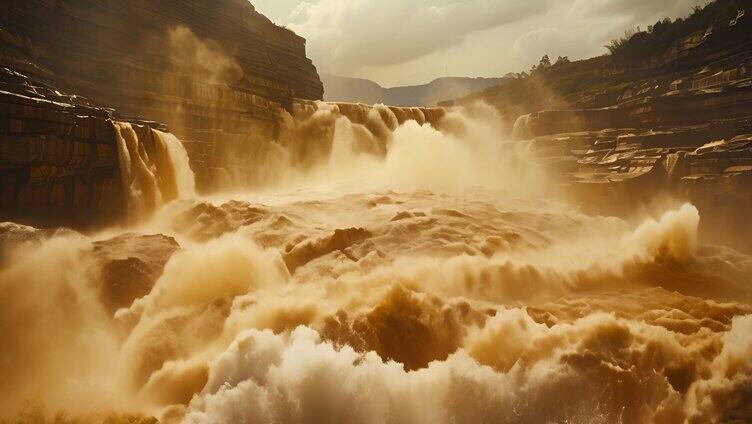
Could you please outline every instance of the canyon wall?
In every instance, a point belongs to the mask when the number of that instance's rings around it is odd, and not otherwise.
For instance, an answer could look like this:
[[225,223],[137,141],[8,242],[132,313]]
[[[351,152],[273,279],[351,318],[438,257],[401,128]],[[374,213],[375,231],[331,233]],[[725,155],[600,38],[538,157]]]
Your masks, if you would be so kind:
[[291,109],[292,98],[319,99],[323,97],[323,88],[315,68],[305,53],[305,40],[287,29],[277,26],[255,10],[249,1],[242,0],[202,1],[194,0],[160,1],[11,0],[0,4],[0,65],[27,75],[32,80],[87,99],[97,106],[114,108],[117,119],[162,121],[187,144],[202,187],[207,188],[214,169],[223,167],[225,147],[267,140],[275,135],[281,109]]
[[[273,101],[281,102],[288,97],[319,99],[323,96],[323,89],[315,68],[305,54],[305,40],[287,29],[277,26],[255,10],[249,1],[241,0],[204,1],[192,0],[155,1],[143,0],[120,1],[52,0],[9,0],[0,5],[0,25],[4,30],[6,61],[18,63],[32,62],[50,72],[61,88],[82,94],[118,107],[128,113],[156,112],[138,105],[146,99],[154,109],[169,105],[171,95],[189,100],[210,94],[189,92],[229,89],[225,96],[251,94]],[[232,70],[224,75],[218,75],[217,65],[205,62],[223,62]],[[143,95],[149,91],[153,98]]]
[[[0,3],[0,55],[2,106],[0,129],[3,145],[3,199],[0,208],[5,217],[41,215],[58,217],[61,210],[78,222],[91,215],[84,210],[98,210],[102,216],[117,216],[124,205],[117,182],[119,175],[112,121],[126,121],[175,133],[187,146],[200,189],[210,189],[214,177],[225,167],[234,151],[274,138],[279,128],[282,109],[292,110],[293,98],[322,99],[323,87],[313,64],[306,56],[304,39],[266,19],[246,0],[201,1],[197,0],[158,1],[144,0],[119,1],[107,0],[11,0]],[[85,197],[78,187],[83,177],[96,182]],[[39,149],[53,151],[62,157],[34,156]]]
[[179,140],[165,132],[165,126],[153,122],[137,121],[124,122],[116,120],[111,110],[95,107],[81,98],[35,83],[22,74],[1,67],[0,72],[0,193],[0,218],[43,225],[67,225],[77,227],[94,227],[143,216],[160,203],[191,195],[194,183],[186,152]]

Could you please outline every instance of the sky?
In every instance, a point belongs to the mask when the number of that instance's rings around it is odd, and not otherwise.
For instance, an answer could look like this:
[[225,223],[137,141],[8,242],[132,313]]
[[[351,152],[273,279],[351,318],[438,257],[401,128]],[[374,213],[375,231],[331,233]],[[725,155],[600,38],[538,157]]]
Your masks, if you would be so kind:
[[474,76],[497,77],[507,73],[527,70],[546,53],[554,60],[560,55],[575,60],[604,54],[607,42],[624,34],[625,30],[639,26],[645,28],[663,17],[685,17],[695,5],[705,5],[708,0],[303,0],[250,0],[256,9],[280,25],[284,25],[307,39],[308,56],[312,58],[320,73],[371,79],[385,86],[422,84],[442,76]]

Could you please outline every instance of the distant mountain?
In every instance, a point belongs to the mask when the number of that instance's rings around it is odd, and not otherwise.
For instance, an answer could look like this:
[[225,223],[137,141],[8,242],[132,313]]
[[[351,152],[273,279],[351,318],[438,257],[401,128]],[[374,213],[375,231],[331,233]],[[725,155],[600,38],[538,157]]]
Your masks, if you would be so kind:
[[428,84],[412,86],[405,86],[390,88],[385,88],[370,80],[322,74],[321,78],[325,88],[324,100],[329,101],[351,102],[371,104],[382,103],[393,106],[430,106],[444,100],[459,98],[498,84],[504,80],[499,78],[442,77],[435,80]]

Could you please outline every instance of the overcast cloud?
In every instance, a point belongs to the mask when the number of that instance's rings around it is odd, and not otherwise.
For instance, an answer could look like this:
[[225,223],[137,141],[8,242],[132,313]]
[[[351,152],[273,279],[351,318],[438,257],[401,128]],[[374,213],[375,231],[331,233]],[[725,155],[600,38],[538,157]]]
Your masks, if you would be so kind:
[[630,27],[650,25],[660,18],[684,16],[690,12],[693,6],[705,4],[708,0],[305,0],[250,0],[256,8],[277,23],[289,27],[308,40],[308,54],[314,61],[320,72],[371,79],[387,86],[424,83],[441,76],[497,76],[530,68],[544,53],[554,57],[561,55],[576,59],[599,55],[605,52],[604,45]]

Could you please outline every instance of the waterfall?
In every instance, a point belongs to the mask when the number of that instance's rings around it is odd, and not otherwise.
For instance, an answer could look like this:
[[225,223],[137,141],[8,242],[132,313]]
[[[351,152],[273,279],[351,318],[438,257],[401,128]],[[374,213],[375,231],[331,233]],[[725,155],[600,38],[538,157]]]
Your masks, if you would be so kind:
[[153,211],[157,204],[161,203],[161,194],[157,188],[156,178],[150,166],[148,154],[131,124],[127,123],[116,123],[115,127],[120,163],[120,169],[124,195],[126,200],[128,217],[140,217]]
[[399,125],[411,120],[416,121],[419,125],[428,124],[435,127],[446,113],[445,109],[438,107],[399,107],[387,106],[382,104],[368,105],[357,103],[331,102],[317,102],[315,103],[301,103],[296,105],[296,118],[302,120],[308,119],[317,111],[323,110],[332,112],[347,118],[353,123],[364,125],[376,115],[380,115],[380,119],[393,131]]
[[526,114],[518,117],[515,122],[513,126],[513,138],[520,140],[528,139],[533,138],[529,127],[529,123],[531,116],[530,114]]
[[189,164],[189,158],[186,150],[181,141],[171,133],[167,133],[152,129],[153,134],[157,145],[166,155],[169,160],[168,164],[171,168],[171,173],[175,181],[176,195],[174,198],[191,198],[196,196],[195,180],[195,176]]
[[187,153],[181,142],[174,135],[151,129],[135,128],[131,123],[114,123],[119,160],[119,165],[128,219],[138,219],[149,215],[161,204],[180,198],[189,198],[195,196],[195,177],[190,167]]

